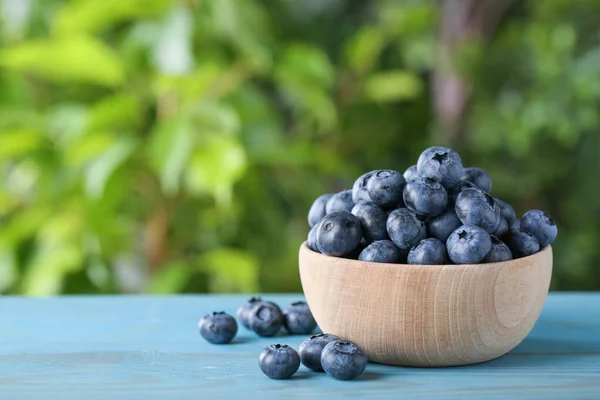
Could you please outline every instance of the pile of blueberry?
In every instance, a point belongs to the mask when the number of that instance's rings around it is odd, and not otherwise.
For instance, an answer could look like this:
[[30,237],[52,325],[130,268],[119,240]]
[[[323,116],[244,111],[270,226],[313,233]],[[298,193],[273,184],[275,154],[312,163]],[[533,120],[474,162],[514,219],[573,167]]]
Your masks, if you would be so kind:
[[[259,367],[264,374],[273,379],[288,379],[297,372],[301,363],[313,371],[324,371],[335,379],[346,380],[353,379],[360,375],[366,367],[367,359],[363,351],[353,342],[340,340],[337,336],[329,334],[317,334],[302,342],[297,351],[287,345],[275,344],[265,347],[259,357]],[[237,318],[242,326],[253,331],[260,336],[271,337],[278,333],[282,327],[291,334],[311,334],[317,325],[306,302],[295,302],[281,310],[279,306],[273,302],[263,300],[259,297],[253,297],[237,308]],[[234,317],[224,312],[214,312],[203,317],[198,324],[200,335],[209,342],[215,344],[228,344],[237,336],[238,324]]]
[[312,336],[301,343],[297,351],[287,345],[276,344],[265,347],[259,357],[259,366],[263,373],[273,379],[287,379],[296,373],[301,363],[311,370],[318,372],[325,372],[337,380],[351,380],[359,376],[366,369],[367,358],[364,352],[353,342],[340,340],[337,336],[330,334],[320,334]]
[[411,166],[402,174],[393,170],[375,170],[360,176],[355,182],[352,189],[333,194],[326,194],[317,198],[309,209],[308,220],[311,229],[308,235],[308,247],[314,251],[331,256],[357,259],[370,262],[436,265],[453,263],[466,264],[500,262],[531,255],[553,242],[557,235],[557,225],[549,215],[539,210],[530,210],[518,219],[513,208],[507,203],[490,195],[492,184],[489,174],[481,168],[464,168],[459,153],[444,147],[431,147],[421,154],[416,165]]
[[[243,327],[253,331],[258,335],[264,337],[271,337],[278,333],[282,327],[291,334],[309,334],[313,332],[317,324],[307,304],[301,301],[293,303],[283,309],[273,302],[264,300],[259,297],[252,297],[237,309],[237,318]],[[234,317],[224,312],[214,312],[204,316],[198,323],[200,335],[209,342],[215,344],[225,344],[231,342],[236,336],[238,329],[238,323]]]

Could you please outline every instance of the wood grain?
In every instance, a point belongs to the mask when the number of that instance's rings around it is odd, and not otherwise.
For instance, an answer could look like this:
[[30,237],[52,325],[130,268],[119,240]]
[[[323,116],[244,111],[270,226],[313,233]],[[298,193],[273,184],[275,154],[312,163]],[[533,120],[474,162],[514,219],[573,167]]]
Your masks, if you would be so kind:
[[549,288],[552,269],[552,250],[549,246],[535,255],[511,261],[491,264],[430,266],[371,263],[325,256],[310,250],[304,243],[300,250],[299,261],[301,280],[307,300],[320,327],[325,331],[356,342],[365,350],[370,361],[386,364],[410,366],[451,366],[478,363],[496,358],[512,350],[530,333],[542,310]]

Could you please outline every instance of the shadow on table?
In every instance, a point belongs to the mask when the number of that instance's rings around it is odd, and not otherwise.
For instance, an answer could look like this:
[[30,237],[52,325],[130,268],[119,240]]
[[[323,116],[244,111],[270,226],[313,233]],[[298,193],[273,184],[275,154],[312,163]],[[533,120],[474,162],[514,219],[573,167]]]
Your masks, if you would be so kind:
[[354,380],[361,381],[372,381],[379,380],[385,377],[385,374],[381,372],[377,371],[369,371],[367,370],[357,378]]

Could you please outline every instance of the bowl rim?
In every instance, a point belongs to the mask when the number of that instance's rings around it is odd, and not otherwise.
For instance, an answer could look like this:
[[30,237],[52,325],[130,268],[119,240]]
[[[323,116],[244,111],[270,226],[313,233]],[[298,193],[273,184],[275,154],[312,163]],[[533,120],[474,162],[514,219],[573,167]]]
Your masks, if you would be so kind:
[[422,267],[431,268],[454,267],[467,267],[482,268],[483,265],[487,268],[514,263],[522,263],[540,256],[551,251],[552,245],[547,245],[536,253],[525,257],[498,262],[490,263],[468,264],[437,264],[433,265],[423,264],[410,264],[388,263],[383,263],[364,261],[348,258],[337,257],[325,255],[314,251],[308,247],[307,241],[303,241],[299,250],[310,253],[313,257],[317,257],[331,261],[336,260],[342,261],[346,266],[363,266],[371,264],[379,268],[384,267],[392,267],[396,268],[401,267]]

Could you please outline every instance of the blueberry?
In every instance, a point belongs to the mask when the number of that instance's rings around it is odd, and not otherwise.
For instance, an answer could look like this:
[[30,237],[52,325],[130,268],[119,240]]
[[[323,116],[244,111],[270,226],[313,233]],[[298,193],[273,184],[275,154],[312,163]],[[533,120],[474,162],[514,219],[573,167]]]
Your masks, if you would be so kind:
[[347,211],[339,211],[327,215],[320,223],[316,234],[317,238],[317,245],[322,254],[340,257],[348,254],[354,250],[360,243],[362,236],[361,222],[356,216]]
[[356,216],[360,220],[363,236],[367,243],[378,240],[383,240],[388,239],[388,236],[386,228],[386,224],[388,213],[374,202],[362,202],[355,205],[352,210],[352,214]]
[[371,200],[383,207],[389,207],[396,206],[401,200],[405,183],[406,183],[404,177],[399,172],[392,170],[378,170],[373,172],[373,174],[369,180],[367,186],[367,191]]
[[484,263],[490,263],[506,261],[510,260],[513,258],[510,250],[507,245],[496,237],[497,236],[492,235],[491,237],[492,247],[490,251],[482,261]]
[[339,211],[346,211],[350,212],[354,205],[352,198],[352,190],[346,190],[335,194],[330,197],[326,204],[325,210],[327,215]]
[[511,251],[514,258],[519,258],[528,256],[536,253],[539,251],[540,247],[538,240],[530,233],[522,230],[510,229],[506,235],[504,235],[503,240],[507,245]]
[[391,212],[388,217],[386,225],[388,233],[393,243],[402,251],[408,252],[413,246],[426,237],[426,227],[423,221],[419,220],[415,213],[405,208],[400,208]]
[[521,230],[531,233],[538,241],[540,246],[543,247],[553,243],[556,238],[558,231],[555,221],[546,213],[540,210],[530,210],[523,215],[520,221],[520,226]]
[[371,200],[367,191],[367,185],[371,177],[375,171],[371,171],[362,175],[354,182],[352,190],[352,201],[356,204],[362,201],[371,201]]
[[313,371],[322,372],[323,370],[321,363],[321,355],[324,347],[331,342],[338,340],[340,338],[332,334],[318,334],[310,337],[301,342],[298,348],[298,351],[302,364]]
[[431,178],[441,183],[446,188],[451,188],[458,182],[463,173],[463,168],[462,161],[458,153],[451,149],[437,146],[429,148],[422,153],[419,158],[417,164],[417,170],[421,177]]
[[341,257],[346,259],[350,259],[357,260],[360,254],[366,246],[362,244],[362,239],[360,244],[350,252]]
[[249,320],[251,311],[254,306],[262,302],[261,297],[251,297],[251,298],[238,307],[236,314],[237,318],[243,327],[250,329],[250,324]]
[[445,243],[450,235],[454,230],[462,225],[462,223],[457,216],[454,208],[450,208],[443,213],[436,217],[431,218],[426,222],[427,226],[427,230],[430,236],[438,239]]
[[445,244],[441,241],[435,238],[422,239],[416,246],[411,249],[408,255],[408,264],[427,265],[443,265],[447,263],[447,253]]
[[264,348],[260,354],[259,359],[259,366],[262,372],[271,379],[288,379],[298,371],[300,364],[300,357],[296,351],[296,350],[286,345],[274,344]]
[[325,194],[318,197],[313,203],[309,211],[308,216],[308,223],[311,228],[318,224],[322,218],[326,215],[325,207],[327,202],[334,194]]
[[509,228],[507,223],[505,219],[501,217],[500,222],[495,230],[491,234],[497,237],[501,237],[505,234],[506,234]]
[[417,165],[414,165],[410,167],[404,172],[403,176],[406,182],[422,177],[419,174],[417,169]]
[[494,232],[500,222],[500,209],[490,195],[483,191],[478,189],[464,189],[457,197],[455,208],[458,218],[465,224],[477,225],[490,233]]
[[468,168],[464,168],[463,173],[461,180],[469,181],[485,192],[490,193],[492,188],[492,183],[490,175],[483,169],[475,167]]
[[379,241],[375,241],[364,249],[363,249],[358,258],[359,260],[368,262],[391,263],[397,263],[401,260],[402,256],[400,249],[390,240],[381,240]]
[[430,217],[439,215],[444,212],[447,206],[447,193],[443,186],[438,182],[430,178],[419,178],[408,182],[404,187],[403,198],[407,208],[419,215]]
[[501,215],[506,221],[509,227],[510,227],[516,218],[516,214],[514,209],[511,205],[501,199],[495,198],[494,199],[501,211]]
[[463,225],[455,230],[450,236],[446,244],[449,257],[455,264],[472,264],[480,262],[491,250],[492,244],[489,233],[475,225]]
[[307,244],[310,249],[316,252],[320,252],[317,245],[316,238],[316,234],[318,227],[318,225],[314,225],[309,232],[307,240]]
[[263,301],[256,304],[251,310],[249,314],[249,325],[252,330],[260,336],[267,337],[274,336],[282,327],[284,318],[280,309],[275,303]]
[[350,380],[356,378],[363,372],[366,367],[367,362],[367,358],[364,352],[354,342],[337,340],[326,345],[323,350],[321,356],[321,363],[323,368],[326,373],[338,380]]
[[236,320],[231,316],[223,312],[214,312],[203,317],[199,322],[198,326],[200,335],[209,342],[215,344],[222,344],[229,343],[236,335],[238,328]]
[[520,224],[521,220],[516,218],[515,218],[509,226],[509,230],[512,229],[520,230]]
[[469,188],[473,188],[478,189],[478,187],[472,183],[468,181],[464,180],[460,180],[455,186],[450,189],[448,189],[448,206],[450,206],[454,207],[455,203],[456,203],[456,199],[462,190]]
[[293,334],[309,334],[316,328],[317,324],[313,316],[307,303],[302,301],[298,301],[291,304],[283,309],[283,318],[284,316],[283,324],[284,328],[289,332]]

